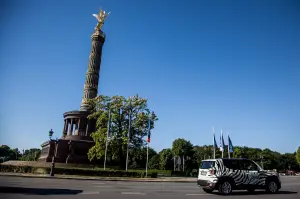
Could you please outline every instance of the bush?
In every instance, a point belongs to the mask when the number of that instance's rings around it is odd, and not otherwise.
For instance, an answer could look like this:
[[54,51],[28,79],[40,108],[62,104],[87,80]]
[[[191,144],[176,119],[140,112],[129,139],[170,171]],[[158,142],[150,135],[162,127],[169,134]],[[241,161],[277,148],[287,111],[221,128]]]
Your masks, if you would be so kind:
[[[146,175],[145,171],[127,171],[129,172],[118,170],[104,170],[100,169],[84,168],[55,168],[54,172],[56,173],[54,174],[73,175],[91,176],[108,177],[129,177],[142,178],[146,176]],[[24,166],[4,165],[0,165],[0,172],[5,172],[26,173],[37,173],[37,170],[42,169],[47,173],[50,173],[51,168],[44,168],[28,166]],[[149,171],[147,177],[156,178],[157,178],[157,172],[151,171]]]
[[179,177],[186,177],[186,175],[187,177],[186,172],[180,171],[172,171],[172,176]]
[[156,174],[160,176],[171,177],[172,176],[172,172],[174,171],[171,170],[148,170],[148,172],[153,172],[158,173]]

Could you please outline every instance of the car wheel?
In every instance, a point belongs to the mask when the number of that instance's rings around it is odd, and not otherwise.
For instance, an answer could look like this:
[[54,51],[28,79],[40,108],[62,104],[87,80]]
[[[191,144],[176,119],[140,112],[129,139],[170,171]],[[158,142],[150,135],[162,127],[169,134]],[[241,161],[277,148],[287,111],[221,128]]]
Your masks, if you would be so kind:
[[219,184],[218,189],[219,193],[223,195],[228,195],[232,193],[232,184],[228,181],[223,181]]
[[213,191],[213,189],[202,188],[204,189],[202,190],[206,193],[212,193]]
[[272,180],[271,180],[267,182],[266,187],[266,191],[269,193],[274,193],[278,192],[279,189],[278,186],[277,182],[276,182]]

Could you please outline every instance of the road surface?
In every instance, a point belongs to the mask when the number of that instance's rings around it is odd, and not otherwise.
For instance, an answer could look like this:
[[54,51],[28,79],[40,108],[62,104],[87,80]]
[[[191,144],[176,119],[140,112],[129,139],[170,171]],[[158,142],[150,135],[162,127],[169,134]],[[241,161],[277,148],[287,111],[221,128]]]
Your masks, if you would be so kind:
[[[108,181],[86,180],[77,180],[48,178],[32,178],[8,176],[0,176],[0,198],[7,199],[51,199],[55,198],[60,199],[100,199],[118,199],[121,197],[125,199],[149,199],[153,198],[160,199],[215,199],[224,197],[216,194],[206,194],[194,183],[159,182],[140,182]],[[300,177],[281,177],[283,186],[279,194],[266,195],[264,191],[258,191],[253,194],[250,194],[244,191],[236,191],[231,196],[227,196],[226,198],[234,198],[257,199],[261,198],[268,199],[300,199]]]

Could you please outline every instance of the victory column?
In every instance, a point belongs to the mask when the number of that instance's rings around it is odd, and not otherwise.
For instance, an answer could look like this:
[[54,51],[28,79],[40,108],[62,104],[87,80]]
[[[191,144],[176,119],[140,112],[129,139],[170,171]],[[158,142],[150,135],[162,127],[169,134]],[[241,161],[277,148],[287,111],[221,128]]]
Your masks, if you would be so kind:
[[92,41],[92,49],[89,58],[88,68],[87,70],[82,101],[80,106],[80,110],[71,111],[64,113],[64,125],[61,139],[55,140],[51,139],[42,144],[42,152],[39,161],[44,161],[49,162],[55,159],[55,162],[68,163],[90,163],[87,156],[88,151],[94,144],[90,134],[95,131],[96,125],[95,120],[90,120],[87,118],[90,113],[91,107],[89,107],[88,100],[97,97],[98,91],[99,76],[102,52],[102,48],[105,41],[105,35],[102,29],[105,20],[109,13],[106,14],[101,8],[99,14],[92,14],[96,18],[98,22],[91,37]]

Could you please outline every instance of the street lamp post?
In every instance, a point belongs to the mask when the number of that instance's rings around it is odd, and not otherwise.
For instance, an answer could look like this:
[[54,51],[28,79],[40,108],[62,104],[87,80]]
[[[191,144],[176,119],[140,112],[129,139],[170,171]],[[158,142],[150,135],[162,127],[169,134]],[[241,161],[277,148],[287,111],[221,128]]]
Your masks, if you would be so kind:
[[[54,148],[55,146],[54,151],[54,153],[52,157],[52,161],[50,173],[50,176],[54,176],[55,161],[55,159],[57,152],[57,144],[58,140],[57,139],[52,141],[54,141]],[[51,138],[53,134],[53,130],[51,129],[49,133],[50,140],[51,142]]]
[[54,133],[52,129],[49,131],[49,139],[51,142],[51,139]]

